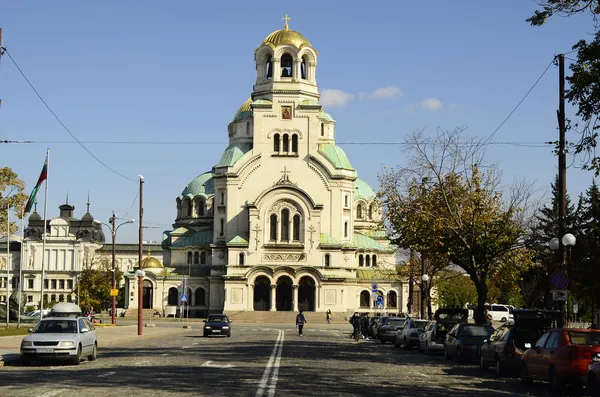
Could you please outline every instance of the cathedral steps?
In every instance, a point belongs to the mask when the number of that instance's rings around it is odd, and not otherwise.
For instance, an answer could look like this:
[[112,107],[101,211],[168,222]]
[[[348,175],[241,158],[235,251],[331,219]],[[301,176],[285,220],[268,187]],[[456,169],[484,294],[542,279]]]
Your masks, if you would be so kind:
[[[254,323],[277,324],[295,324],[297,312],[287,311],[248,311],[244,312],[239,312],[227,313],[234,322],[243,323]],[[303,312],[308,323],[326,323],[326,312],[315,312],[305,311]],[[332,314],[332,323],[339,324],[344,324],[348,323],[347,314],[344,312],[336,312]]]

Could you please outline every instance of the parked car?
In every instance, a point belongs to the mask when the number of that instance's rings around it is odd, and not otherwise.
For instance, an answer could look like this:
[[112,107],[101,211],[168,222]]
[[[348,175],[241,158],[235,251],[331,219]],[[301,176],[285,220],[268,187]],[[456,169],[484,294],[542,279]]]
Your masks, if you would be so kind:
[[528,309],[514,310],[514,322],[507,322],[496,330],[482,345],[480,351],[480,369],[487,370],[489,366],[494,365],[495,369],[496,375],[501,376],[505,374],[517,374],[521,367],[521,356],[526,349],[524,345],[528,344],[533,345],[539,338],[544,333],[549,330],[560,315],[560,311]]
[[468,318],[468,309],[456,308],[443,308],[437,310],[434,315],[434,320],[432,324],[426,328],[420,339],[420,347],[428,356],[438,351],[443,351],[447,332],[457,324],[466,322]]
[[445,343],[444,352],[446,359],[451,360],[455,355],[459,362],[464,362],[468,360],[479,359],[479,352],[484,340],[488,339],[495,329],[489,324],[478,324],[462,323],[456,325],[447,333]]
[[425,320],[407,319],[402,328],[396,332],[396,336],[394,342],[394,346],[399,347],[403,345],[405,349],[409,349],[415,346],[419,347],[419,338],[420,336],[428,325],[430,321],[429,320]]
[[65,359],[78,366],[82,358],[86,357],[91,361],[96,360],[97,350],[97,338],[95,328],[86,317],[80,317],[81,311],[77,305],[70,303],[60,303],[55,305],[48,317],[41,319],[35,328],[30,330],[30,335],[26,336],[21,343],[20,352],[22,364],[26,365],[35,360],[48,359]]
[[576,386],[582,386],[589,375],[588,370],[589,365],[598,360],[600,356],[600,329],[566,329],[554,329],[544,333],[534,345],[523,353],[521,363],[521,379],[523,383],[529,383],[535,379],[550,382],[551,390],[555,393],[560,391],[566,383]]
[[382,316],[372,316],[369,321],[368,332],[369,336],[375,338],[376,336],[376,327],[377,323],[381,317]]
[[399,317],[382,317],[378,323],[377,330],[377,336],[382,344],[384,344],[387,342],[393,342],[395,339],[397,330],[403,327],[404,323],[408,319]]
[[226,335],[227,337],[231,337],[231,325],[232,321],[224,314],[209,314],[206,320],[204,320],[203,335],[205,337],[212,335]]
[[385,318],[386,319],[391,317],[395,317],[397,316],[392,316],[386,315],[388,316],[380,316],[377,321],[377,322],[374,323],[373,328],[373,333],[375,338],[378,338],[379,332],[378,333],[378,328]]
[[486,304],[484,309],[487,309],[488,313],[491,317],[492,322],[493,321],[506,322],[510,320],[514,320],[513,311],[512,307],[508,305],[498,304]]
[[593,363],[588,366],[588,372],[586,381],[588,389],[588,394],[594,397],[600,397],[600,358],[597,354],[596,356],[592,356]]

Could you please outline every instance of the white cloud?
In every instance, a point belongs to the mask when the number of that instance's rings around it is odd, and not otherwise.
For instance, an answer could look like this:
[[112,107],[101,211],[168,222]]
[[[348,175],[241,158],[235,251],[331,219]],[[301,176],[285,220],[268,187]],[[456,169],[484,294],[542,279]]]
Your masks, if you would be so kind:
[[323,106],[338,107],[344,107],[350,100],[354,99],[354,95],[337,89],[324,89],[321,95],[320,102]]
[[444,105],[443,104],[440,100],[436,98],[430,97],[420,102],[412,104],[406,106],[406,110],[411,112],[416,110],[419,109],[438,110],[442,109]]
[[402,95],[402,92],[400,88],[395,86],[388,86],[386,87],[378,88],[370,94],[369,93],[369,97],[373,99],[390,98],[394,97],[398,95]]

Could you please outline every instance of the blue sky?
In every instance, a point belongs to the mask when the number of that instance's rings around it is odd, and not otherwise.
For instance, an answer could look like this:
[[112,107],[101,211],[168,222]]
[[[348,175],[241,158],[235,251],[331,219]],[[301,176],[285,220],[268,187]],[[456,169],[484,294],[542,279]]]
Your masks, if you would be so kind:
[[[268,34],[283,27],[282,17],[289,12],[290,28],[302,32],[320,53],[316,76],[327,111],[337,120],[336,137],[361,177],[377,189],[377,175],[384,166],[402,165],[405,155],[398,145],[347,145],[352,142],[402,142],[406,133],[425,127],[432,136],[437,128],[467,127],[469,136],[488,136],[506,117],[548,65],[555,54],[569,51],[574,43],[592,32],[590,17],[555,18],[542,28],[530,27],[525,21],[537,6],[530,0],[482,1],[385,1],[368,3],[343,1],[263,2],[135,1],[106,1],[4,2],[0,16],[5,46],[52,109],[81,141],[186,142],[178,145],[88,143],[87,148],[111,168],[132,179],[145,175],[144,219],[157,229],[145,229],[144,240],[159,240],[176,216],[175,199],[191,179],[213,167],[227,144],[227,126],[242,103],[250,95],[255,78],[253,52]],[[68,135],[30,89],[6,55],[0,67],[0,139],[33,140],[38,144],[0,144],[0,166],[11,166],[27,184],[28,194],[39,176],[47,147],[51,149],[49,215],[56,216],[67,192],[79,218],[84,213],[88,190],[91,196],[91,213],[105,223],[113,210],[124,218],[135,199],[138,185],[106,169],[74,142]],[[553,65],[526,100],[495,136],[495,142],[543,142],[557,139],[558,70]],[[498,162],[507,183],[524,176],[545,192],[556,173],[557,160],[550,147],[540,148],[494,145],[487,150],[487,161]],[[593,174],[577,169],[577,158],[568,173],[568,189],[572,199],[592,182]],[[117,242],[137,242],[137,225],[120,228]],[[138,217],[136,202],[126,218]]]

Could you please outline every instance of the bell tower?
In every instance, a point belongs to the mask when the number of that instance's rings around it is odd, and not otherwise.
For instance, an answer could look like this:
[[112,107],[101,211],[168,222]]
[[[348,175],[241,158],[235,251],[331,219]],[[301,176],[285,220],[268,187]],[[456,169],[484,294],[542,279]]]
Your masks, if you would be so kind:
[[267,36],[254,54],[257,74],[252,96],[254,100],[263,99],[272,101],[275,96],[293,96],[300,100],[309,100],[318,101],[319,97],[317,84],[315,78],[318,53],[307,39],[300,33],[289,28],[289,18],[286,13],[284,28],[276,31]]

